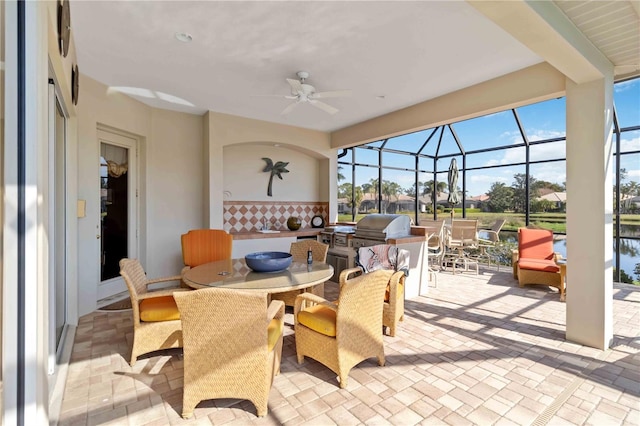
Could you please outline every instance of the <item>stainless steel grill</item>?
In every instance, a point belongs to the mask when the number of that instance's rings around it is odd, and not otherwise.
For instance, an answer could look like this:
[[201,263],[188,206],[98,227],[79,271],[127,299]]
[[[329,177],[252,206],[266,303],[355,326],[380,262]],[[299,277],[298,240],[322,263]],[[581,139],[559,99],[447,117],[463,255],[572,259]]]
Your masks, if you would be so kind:
[[383,214],[370,214],[361,219],[357,224],[354,238],[373,240],[379,243],[384,243],[387,239],[405,237],[411,235],[411,222],[409,217],[405,215]]
[[355,256],[358,248],[387,243],[387,239],[411,236],[411,221],[409,217],[404,215],[380,214],[369,214],[359,221],[356,226],[353,238],[348,238],[353,231],[353,227],[333,227],[329,229],[325,228],[321,236],[324,241],[331,242],[331,247],[328,251],[327,262],[334,267],[334,275],[331,280],[337,282],[341,271],[346,268],[351,268],[355,266]]

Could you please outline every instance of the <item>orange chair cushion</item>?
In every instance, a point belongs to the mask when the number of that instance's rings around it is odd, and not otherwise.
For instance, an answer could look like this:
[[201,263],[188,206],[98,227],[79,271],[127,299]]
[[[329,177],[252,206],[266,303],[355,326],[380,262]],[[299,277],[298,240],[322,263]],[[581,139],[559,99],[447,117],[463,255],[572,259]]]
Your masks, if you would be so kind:
[[268,325],[268,350],[271,351],[275,346],[280,336],[283,332],[283,321],[278,320],[273,318]]
[[298,322],[303,325],[319,333],[332,337],[336,337],[336,311],[329,307],[322,305],[316,305],[303,310],[298,313]]
[[174,299],[173,296],[165,296],[145,299],[139,304],[140,320],[146,322],[154,322],[176,320],[180,320],[180,314]]
[[559,268],[554,261],[547,260],[543,259],[538,259],[522,258],[518,260],[518,265],[520,269],[532,270],[544,272],[548,272],[555,273],[559,272]]
[[190,230],[188,233],[181,236],[183,259],[184,264],[188,266],[193,267],[206,263],[219,260],[231,259],[233,237],[223,230],[209,229]]
[[549,230],[520,228],[518,233],[519,243],[519,258],[538,259],[542,259],[553,260],[554,256],[553,241],[553,232]]

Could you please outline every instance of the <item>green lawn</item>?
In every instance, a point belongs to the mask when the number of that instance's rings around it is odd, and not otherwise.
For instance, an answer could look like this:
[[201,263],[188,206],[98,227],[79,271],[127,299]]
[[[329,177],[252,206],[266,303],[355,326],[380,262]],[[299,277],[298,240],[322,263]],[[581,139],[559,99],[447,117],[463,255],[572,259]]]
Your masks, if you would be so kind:
[[[502,218],[506,219],[503,229],[508,230],[515,231],[519,228],[525,226],[525,215],[520,213],[498,213],[482,212],[475,209],[467,209],[467,219],[478,219],[479,223],[479,228],[489,229],[496,219]],[[531,224],[539,227],[553,230],[556,233],[566,233],[566,213],[537,213],[529,215]],[[621,225],[626,225],[640,227],[640,214],[632,215],[628,214],[621,217]],[[339,215],[338,221],[343,222],[351,222],[351,214],[347,215]],[[420,219],[432,219],[434,215],[425,213],[420,213]],[[461,209],[455,209],[455,218],[461,218],[462,214]],[[367,215],[363,213],[359,213],[355,220],[356,222]],[[449,212],[439,214],[439,218],[449,218]],[[413,212],[400,212],[406,214],[413,218]]]

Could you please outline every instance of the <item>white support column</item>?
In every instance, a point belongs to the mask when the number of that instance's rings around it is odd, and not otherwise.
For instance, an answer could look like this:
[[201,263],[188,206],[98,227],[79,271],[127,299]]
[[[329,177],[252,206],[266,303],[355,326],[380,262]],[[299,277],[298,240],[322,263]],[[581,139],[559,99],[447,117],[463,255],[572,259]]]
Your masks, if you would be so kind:
[[576,84],[567,78],[566,99],[566,128],[567,140],[566,149],[567,195],[567,281],[566,336],[568,340],[604,350],[610,346],[613,334],[612,322],[613,214],[612,174],[614,170],[612,139],[613,117],[613,80],[612,75],[586,83]]

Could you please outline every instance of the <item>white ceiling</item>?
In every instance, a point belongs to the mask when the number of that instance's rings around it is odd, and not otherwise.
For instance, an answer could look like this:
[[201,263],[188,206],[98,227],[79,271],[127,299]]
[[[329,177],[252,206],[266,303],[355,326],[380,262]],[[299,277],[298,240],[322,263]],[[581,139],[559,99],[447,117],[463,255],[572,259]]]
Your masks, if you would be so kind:
[[[315,2],[128,1],[88,2],[71,2],[72,32],[76,45],[79,67],[82,73],[111,87],[132,94],[143,102],[156,107],[201,114],[208,110],[325,131],[332,131],[539,63],[543,60],[467,3],[460,1],[419,1],[401,2],[357,1]],[[295,78],[298,70],[308,71],[311,75],[308,81],[319,91],[351,89],[351,98],[326,99],[327,103],[341,110],[332,116],[308,104],[301,104],[285,117],[279,113],[292,101],[267,95],[287,95],[291,90],[284,78]],[[183,43],[175,39],[175,32],[187,32],[193,36],[192,43]],[[630,8],[631,2],[618,2]]]

